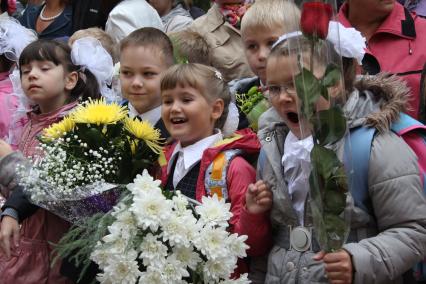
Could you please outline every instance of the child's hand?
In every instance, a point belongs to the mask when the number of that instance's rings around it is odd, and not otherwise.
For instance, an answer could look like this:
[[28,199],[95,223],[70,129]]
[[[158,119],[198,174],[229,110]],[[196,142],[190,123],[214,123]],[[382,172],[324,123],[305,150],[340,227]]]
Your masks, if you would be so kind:
[[351,284],[353,277],[353,267],[351,257],[349,253],[346,250],[342,249],[334,253],[326,253],[322,251],[317,254],[312,258],[317,261],[323,260],[325,267],[325,271],[328,278],[331,284]]
[[18,221],[14,218],[9,216],[4,216],[1,222],[0,241],[0,246],[4,254],[6,255],[7,259],[9,259],[11,255],[11,240],[13,243],[13,247],[17,247],[19,244],[19,232],[20,230]]
[[0,158],[1,158],[13,152],[13,151],[10,145],[3,140],[0,139]]
[[261,179],[254,184],[250,184],[246,192],[246,207],[249,213],[253,214],[257,214],[262,213],[267,211],[271,208],[272,204],[272,193],[268,186],[267,186]]

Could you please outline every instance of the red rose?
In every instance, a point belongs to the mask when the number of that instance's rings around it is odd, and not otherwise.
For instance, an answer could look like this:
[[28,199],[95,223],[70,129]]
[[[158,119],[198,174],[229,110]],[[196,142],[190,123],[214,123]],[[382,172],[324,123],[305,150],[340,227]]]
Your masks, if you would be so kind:
[[323,39],[327,38],[329,23],[333,14],[333,10],[331,5],[327,3],[321,2],[307,2],[303,4],[301,19],[301,29],[303,33],[307,36],[316,37]]

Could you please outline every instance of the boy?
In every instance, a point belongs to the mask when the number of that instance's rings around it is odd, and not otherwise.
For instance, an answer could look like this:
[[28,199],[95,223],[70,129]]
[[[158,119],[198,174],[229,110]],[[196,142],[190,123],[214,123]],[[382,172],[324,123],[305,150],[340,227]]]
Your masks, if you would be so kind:
[[161,73],[168,69],[174,63],[172,43],[165,33],[155,28],[142,28],[134,31],[121,41],[120,46],[120,82],[122,95],[128,102],[129,113],[131,117],[139,117],[140,119],[149,121],[153,126],[160,130],[162,139],[169,136],[161,118],[161,106],[160,83]]
[[[241,35],[243,43],[245,55],[252,71],[257,77],[241,79],[230,83],[231,92],[234,94],[240,94],[247,93],[252,86],[263,86],[266,82],[266,60],[275,41],[283,34],[294,31],[299,30],[300,15],[300,11],[296,5],[291,1],[275,0],[256,1],[248,10],[244,16],[241,23]],[[239,129],[248,127],[248,122],[244,114],[240,113],[240,118]]]

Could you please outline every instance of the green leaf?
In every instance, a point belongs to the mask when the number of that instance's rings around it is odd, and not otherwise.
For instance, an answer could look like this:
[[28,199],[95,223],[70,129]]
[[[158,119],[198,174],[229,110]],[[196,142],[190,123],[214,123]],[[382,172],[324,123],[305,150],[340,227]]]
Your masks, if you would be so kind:
[[314,146],[311,152],[311,159],[313,167],[313,171],[318,173],[320,175],[326,180],[330,178],[335,171],[335,167],[336,168],[340,167],[341,163],[335,153],[331,150],[319,145],[314,145]]
[[329,64],[326,69],[325,74],[322,81],[322,85],[327,88],[327,87],[331,87],[336,85],[340,79],[341,77],[341,72],[337,65],[333,64]]
[[315,104],[320,96],[322,91],[322,85],[320,80],[316,78],[312,72],[305,68],[303,68],[301,73],[298,74],[295,78],[295,82],[297,94],[302,103],[302,111],[305,116],[309,119],[312,115],[314,111]]
[[324,202],[324,211],[331,214],[338,215],[342,213],[346,206],[346,194],[340,192],[335,190],[331,190],[329,189],[325,191]]
[[320,145],[332,144],[338,141],[345,135],[346,129],[346,120],[342,111],[339,106],[334,106],[327,110],[319,111],[316,118],[312,119],[312,121],[314,128],[315,138]]

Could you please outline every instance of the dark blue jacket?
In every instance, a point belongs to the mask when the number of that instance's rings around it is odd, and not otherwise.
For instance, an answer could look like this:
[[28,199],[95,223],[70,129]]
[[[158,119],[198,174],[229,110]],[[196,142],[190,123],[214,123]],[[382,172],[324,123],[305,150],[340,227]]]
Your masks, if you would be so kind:
[[[40,33],[38,35],[40,39],[52,39],[64,37],[68,37],[72,35],[72,7],[68,5],[59,17],[53,20],[49,26],[48,26]],[[28,5],[23,15],[19,20],[23,26],[31,29],[36,30],[35,26],[38,17],[44,5]]]

